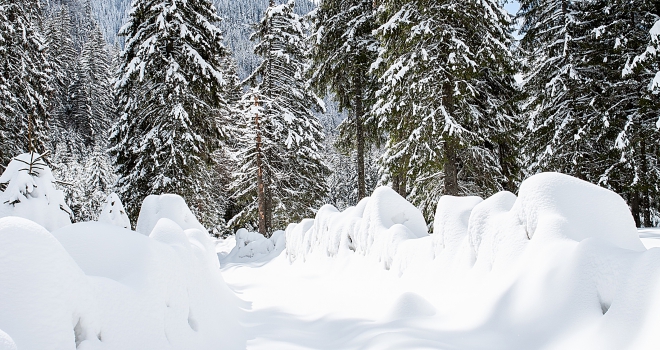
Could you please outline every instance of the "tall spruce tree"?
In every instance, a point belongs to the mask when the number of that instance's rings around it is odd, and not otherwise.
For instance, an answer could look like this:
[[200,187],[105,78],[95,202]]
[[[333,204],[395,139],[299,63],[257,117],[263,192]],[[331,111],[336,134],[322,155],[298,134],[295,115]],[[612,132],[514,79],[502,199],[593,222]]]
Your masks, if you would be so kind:
[[[626,69],[639,53],[648,50],[647,45],[654,40],[652,34],[654,25],[660,14],[660,5],[646,1],[618,1],[591,0],[580,7],[581,22],[588,23],[591,30],[582,62],[589,67],[589,71],[597,73],[590,78],[598,83],[592,85],[593,106],[607,122],[605,137],[598,141],[607,148],[603,154],[610,155],[605,160],[603,174],[597,179],[598,183],[619,193],[627,200],[638,226],[651,226],[658,218],[658,206],[660,202],[660,186],[657,181],[660,176],[660,133],[658,121],[660,106],[653,83],[655,74],[660,68],[658,60],[648,62],[634,70],[634,74],[625,74]],[[601,8],[606,6],[610,9],[603,14]]]
[[502,136],[512,132],[516,120],[509,101],[514,94],[513,59],[511,51],[511,20],[498,1],[414,0],[404,1],[384,0],[377,11],[382,24],[376,31],[381,47],[375,70],[379,75],[381,85],[373,111],[380,127],[387,133],[388,139],[382,162],[386,172],[405,174],[410,198],[430,220],[439,195],[479,194],[484,196],[509,186],[514,179],[506,172],[512,139]]
[[658,10],[655,5],[644,1],[616,1],[594,0],[587,1],[549,0],[545,1],[522,1],[521,15],[523,20],[521,48],[526,62],[524,89],[527,95],[526,107],[529,129],[525,152],[530,164],[530,171],[557,171],[573,175],[616,191],[628,201],[637,224],[650,224],[652,203],[657,203],[658,187],[655,180],[660,173],[658,166],[658,130],[656,126],[658,106],[647,87],[654,74],[652,67],[638,67],[635,74],[625,74],[627,69],[632,72],[636,54],[644,50]]
[[76,109],[74,116],[81,124],[86,126],[84,136],[88,145],[97,144],[106,145],[110,127],[116,119],[116,109],[113,99],[111,65],[111,55],[106,49],[106,44],[99,26],[95,25],[90,32],[87,40],[83,46],[80,61],[80,77],[82,88],[79,95],[83,99],[80,107]]
[[72,33],[71,20],[68,7],[63,5],[58,5],[51,8],[51,12],[45,22],[45,34],[48,44],[48,51],[49,57],[52,63],[53,83],[53,97],[51,100],[51,112],[53,120],[52,125],[57,130],[53,139],[54,144],[59,143],[61,136],[61,131],[65,130],[69,131],[76,130],[72,116],[74,107],[71,98],[71,90],[76,88],[73,85],[77,84],[79,70],[78,59],[79,55],[75,48]]
[[211,198],[213,154],[220,146],[228,120],[227,104],[223,95],[226,82],[223,76],[225,57],[229,54],[223,45],[221,31],[214,25],[221,20],[209,0],[135,0],[127,24],[120,30],[126,41],[122,54],[116,88],[120,115],[110,134],[111,154],[114,158],[118,175],[117,192],[123,200],[134,223],[143,198],[150,194],[173,193],[181,195],[193,211],[207,227],[213,226],[216,219],[222,216],[216,204],[219,200]]
[[319,207],[327,192],[325,180],[328,170],[321,157],[323,137],[322,127],[313,112],[322,109],[322,103],[310,90],[305,82],[306,41],[302,20],[294,11],[295,2],[291,0],[285,4],[277,5],[272,0],[263,18],[257,27],[252,39],[257,41],[254,52],[263,58],[262,62],[247,80],[253,87],[243,99],[245,114],[244,127],[247,147],[241,154],[242,165],[233,186],[244,209],[233,221],[237,224],[256,221],[259,232],[269,234],[275,229],[313,214],[313,210]]
[[377,26],[372,0],[322,0],[310,16],[313,25],[312,34],[310,38],[312,63],[311,72],[311,81],[317,92],[322,95],[331,95],[339,104],[340,109],[349,110],[349,117],[339,126],[340,132],[338,146],[345,150],[353,149],[356,151],[358,200],[366,197],[365,174],[365,149],[371,140],[377,136],[373,125],[367,123],[374,93],[377,88],[377,80],[368,74],[371,66],[376,60],[378,53],[378,43],[372,33]]
[[590,75],[580,61],[588,32],[588,25],[579,21],[579,1],[567,0],[522,0],[519,16],[522,20],[520,32],[524,35],[520,43],[522,58],[525,63],[523,72],[524,76],[523,88],[528,98],[524,103],[529,132],[526,141],[526,153],[529,160],[529,171],[533,173],[539,171],[559,171],[585,179],[593,179],[598,172],[593,166],[598,161],[594,159],[599,153],[597,141],[602,131],[599,115],[593,108],[589,108],[590,98],[584,92],[590,90],[586,85]]
[[51,75],[50,70],[51,66],[47,53],[47,44],[39,29],[41,25],[41,3],[37,0],[0,0],[0,96],[0,164],[7,164],[13,156],[32,150],[42,154],[45,150],[48,139],[49,100]]

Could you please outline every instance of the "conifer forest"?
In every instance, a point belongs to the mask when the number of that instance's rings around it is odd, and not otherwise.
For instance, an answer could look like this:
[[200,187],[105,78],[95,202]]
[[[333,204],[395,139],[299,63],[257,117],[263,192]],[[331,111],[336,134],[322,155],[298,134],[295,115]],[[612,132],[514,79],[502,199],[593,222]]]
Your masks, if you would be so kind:
[[314,215],[326,203],[341,210],[354,206],[380,186],[388,186],[419,209],[431,229],[440,196],[489,196],[504,190],[517,193],[522,180],[541,172],[562,172],[615,192],[625,200],[638,227],[657,227],[660,219],[660,2],[643,0],[519,0],[513,12],[500,0],[287,0],[0,0],[0,165],[3,171],[13,157],[30,151],[42,154],[62,189],[73,222],[96,220],[108,195],[116,192],[134,225],[147,195],[170,193],[181,195],[203,226],[218,237],[243,228],[267,235]]

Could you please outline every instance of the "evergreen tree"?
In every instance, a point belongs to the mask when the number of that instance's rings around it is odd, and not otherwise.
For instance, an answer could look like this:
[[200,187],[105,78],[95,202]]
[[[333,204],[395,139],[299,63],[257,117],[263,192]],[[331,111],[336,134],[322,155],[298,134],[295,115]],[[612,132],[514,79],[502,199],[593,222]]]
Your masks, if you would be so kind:
[[[619,193],[627,200],[638,226],[652,226],[653,216],[657,219],[660,191],[657,180],[660,176],[660,133],[658,121],[658,111],[660,107],[653,84],[654,77],[660,66],[657,60],[648,62],[634,70],[635,74],[626,74],[625,70],[635,59],[637,54],[644,51],[649,42],[653,43],[652,29],[660,13],[659,5],[644,1],[616,1],[594,0],[580,6],[580,21],[589,25],[591,35],[587,35],[588,45],[584,45],[581,62],[592,71],[590,89],[592,104],[606,125],[602,138],[597,141],[603,150],[599,159],[603,162],[595,167],[603,173],[596,179],[598,183]],[[606,5],[610,9],[605,14],[600,10]]]
[[210,170],[213,165],[213,154],[219,147],[227,123],[227,104],[223,93],[226,83],[223,62],[228,53],[223,45],[221,31],[214,25],[221,20],[209,0],[136,0],[127,23],[120,32],[127,40],[122,54],[116,88],[120,115],[110,134],[111,154],[114,158],[118,175],[117,190],[126,205],[131,219],[135,222],[143,198],[149,194],[172,193],[181,195],[205,225],[210,226],[217,215],[216,206],[217,199],[210,196],[212,186]]
[[377,93],[373,111],[379,126],[387,133],[388,139],[382,161],[385,173],[405,175],[410,199],[431,219],[439,195],[479,194],[483,196],[510,186],[515,176],[504,171],[510,161],[511,137],[503,137],[508,133],[512,133],[517,122],[509,101],[514,94],[513,59],[511,52],[511,20],[498,1],[466,1],[446,0],[430,2],[423,0],[398,1],[386,0],[379,6],[378,15],[382,24],[376,31],[381,47],[375,71],[380,77],[381,88]]
[[625,74],[627,69],[632,72],[636,56],[649,41],[649,33],[657,17],[655,5],[644,1],[608,1],[604,0],[576,1],[522,1],[521,15],[523,19],[521,48],[527,63],[525,72],[526,112],[529,122],[526,155],[530,161],[530,171],[557,171],[569,174],[614,190],[627,199],[638,225],[651,223],[652,203],[657,203],[658,189],[655,180],[660,173],[658,166],[658,130],[656,126],[658,106],[651,92],[646,87],[654,74],[652,67],[638,67],[635,74]]
[[81,122],[87,124],[88,132],[86,136],[89,145],[94,142],[105,144],[107,141],[108,132],[111,125],[116,119],[112,90],[111,59],[110,53],[106,49],[106,44],[99,26],[97,24],[90,33],[87,41],[84,45],[82,50],[80,64],[82,71],[83,86],[84,90],[85,106],[78,109],[80,114],[78,118]]
[[44,152],[48,141],[48,122],[49,116],[48,99],[51,89],[50,63],[47,53],[47,45],[39,30],[41,23],[41,16],[40,0],[0,0],[0,93],[1,97],[0,102],[0,163],[7,164],[12,156],[29,151]]
[[337,145],[344,150],[355,149],[357,157],[357,174],[358,200],[367,196],[365,182],[365,148],[371,139],[376,136],[373,126],[366,124],[378,81],[368,74],[370,67],[376,60],[379,44],[372,34],[376,26],[372,0],[322,0],[310,16],[313,24],[313,32],[310,39],[312,45],[311,54],[312,62],[311,73],[311,81],[317,92],[322,95],[330,94],[338,101],[340,108],[350,111],[350,116],[340,126],[340,137]]
[[[45,35],[47,39],[49,57],[52,63],[53,79],[53,97],[51,103],[53,122],[53,126],[65,130],[72,130],[74,125],[71,119],[72,109],[70,98],[70,92],[71,86],[76,79],[76,74],[78,70],[78,54],[75,49],[72,34],[71,20],[67,6],[60,5],[52,8],[49,16],[46,20],[45,27]],[[54,143],[59,141],[56,136]]]
[[301,19],[294,11],[295,1],[276,6],[272,0],[262,20],[257,26],[252,39],[258,41],[254,51],[263,58],[262,63],[248,79],[254,88],[245,97],[243,101],[246,118],[244,122],[247,149],[242,152],[241,159],[242,165],[234,185],[237,194],[245,208],[234,221],[238,224],[248,222],[256,216],[259,230],[263,234],[271,233],[275,228],[283,228],[287,223],[299,221],[312,214],[314,209],[319,207],[327,192],[325,176],[329,172],[321,157],[323,136],[322,127],[313,113],[321,108],[322,103],[308,88],[304,79],[306,43]]
[[588,24],[580,22],[579,1],[565,0],[544,0],[540,1],[522,0],[519,15],[522,20],[521,32],[524,36],[520,43],[521,52],[526,63],[524,67],[524,88],[528,99],[524,102],[526,117],[529,121],[526,153],[530,161],[529,169],[531,173],[539,171],[557,171],[573,175],[583,179],[593,180],[598,174],[598,170],[593,167],[599,161],[593,158],[600,154],[598,138],[602,136],[602,118],[594,108],[590,108],[591,97],[588,92],[593,85],[589,86],[590,74],[588,67],[580,62],[584,50],[589,29]]
[[86,221],[97,220],[107,197],[112,191],[113,185],[116,179],[112,169],[111,161],[107,154],[102,150],[101,146],[97,144],[85,163],[85,175],[83,178],[85,185],[85,195],[84,202],[78,217],[78,221]]

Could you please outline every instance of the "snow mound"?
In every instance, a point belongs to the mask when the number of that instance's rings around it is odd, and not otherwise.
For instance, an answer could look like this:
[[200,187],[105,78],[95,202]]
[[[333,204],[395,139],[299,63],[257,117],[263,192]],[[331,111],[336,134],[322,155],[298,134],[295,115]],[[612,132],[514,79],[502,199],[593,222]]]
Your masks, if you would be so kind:
[[184,230],[173,221],[163,218],[158,221],[149,236],[136,234],[132,231],[112,225],[92,222],[75,224],[54,233],[55,237],[59,240],[94,285],[94,295],[99,304],[103,342],[110,344],[112,349],[215,349],[220,344],[226,344],[229,348],[234,347],[241,330],[237,322],[239,302],[225,284],[219,272],[217,258],[210,260],[215,256],[213,244],[207,233],[192,229]]
[[434,226],[433,243],[438,251],[448,248],[456,250],[458,246],[466,236],[468,231],[468,224],[473,208],[484,199],[475,196],[467,197],[442,196],[436,208],[436,213],[434,219]]
[[411,292],[405,292],[395,302],[390,314],[390,319],[396,319],[416,317],[426,317],[436,315],[436,308],[427,300],[418,294]]
[[343,251],[351,250],[363,255],[373,257],[383,264],[385,268],[389,268],[399,243],[409,239],[414,239],[428,236],[426,224],[421,212],[397,193],[388,187],[378,187],[371,197],[363,199],[356,207],[352,207],[341,213],[331,205],[326,205],[319,210],[314,221],[306,220],[297,225],[291,225],[286,229],[287,252],[290,261],[301,258],[313,252],[321,252],[326,255],[333,256]]
[[645,249],[638,236],[634,221],[624,200],[616,193],[573,177],[557,173],[542,173],[529,178],[521,185],[519,196],[512,210],[517,214],[519,220],[524,223],[525,230],[527,237],[531,239],[536,235],[543,235],[559,233],[565,237],[579,242],[587,238],[597,238],[605,240],[614,245],[626,249],[641,251]]
[[63,192],[54,188],[56,181],[50,169],[43,159],[41,155],[34,153],[26,153],[13,158],[3,173],[0,177],[0,184],[6,185],[5,189],[0,195],[0,217],[15,216],[22,217],[38,223],[50,231],[72,224],[70,220],[71,211],[66,204]]
[[201,231],[207,231],[199,222],[187,205],[182,197],[174,194],[166,194],[162,195],[151,195],[145,198],[141,208],[136,226],[136,231],[148,236],[161,218],[167,218],[173,221],[183,229],[197,229]]
[[130,221],[122,203],[120,199],[116,193],[111,193],[107,198],[99,217],[98,222],[105,223],[128,229],[132,228],[131,227]]
[[176,221],[161,217],[147,236],[108,223],[90,222],[69,225],[51,233],[32,221],[15,217],[0,218],[0,325],[0,329],[8,334],[0,333],[0,348],[9,348],[14,341],[18,349],[160,349],[200,349],[239,348],[244,347],[243,330],[239,323],[241,302],[227,286],[221,275],[213,241],[205,230],[197,228],[182,228]]
[[[485,200],[475,197],[460,198],[444,196],[439,200],[434,223],[434,234],[427,237],[422,229],[416,230],[395,219],[400,209],[409,220],[416,220],[408,206],[388,191],[380,189],[373,196],[342,212],[330,207],[321,208],[314,220],[306,220],[287,229],[287,256],[290,263],[308,260],[313,256],[323,258],[339,256],[354,261],[362,255],[375,258],[410,286],[414,286],[426,293],[401,295],[390,310],[389,317],[396,319],[443,314],[434,319],[450,330],[467,329],[480,334],[495,335],[500,348],[596,349],[655,349],[660,347],[657,329],[660,322],[660,249],[644,249],[627,205],[619,195],[584,181],[558,173],[541,173],[523,181],[518,197],[509,192],[500,192]],[[454,348],[475,348],[474,344],[460,344]],[[412,227],[424,227],[423,219]]]
[[235,235],[235,246],[223,259],[223,263],[234,263],[241,262],[258,261],[270,259],[279,255],[286,248],[285,231],[275,231],[269,239],[256,232],[250,232],[245,229],[239,229]]
[[0,328],[9,335],[19,349],[63,349],[76,347],[91,349],[99,344],[101,331],[99,315],[91,284],[83,272],[59,242],[46,229],[31,221],[16,217],[0,218],[0,286]]

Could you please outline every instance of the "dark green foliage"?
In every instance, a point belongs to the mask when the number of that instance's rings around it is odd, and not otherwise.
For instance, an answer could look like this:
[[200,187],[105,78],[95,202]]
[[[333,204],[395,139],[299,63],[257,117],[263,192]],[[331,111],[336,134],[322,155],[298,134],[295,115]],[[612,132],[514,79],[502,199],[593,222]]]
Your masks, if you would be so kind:
[[163,0],[140,0],[135,2],[130,19],[121,32],[127,41],[122,55],[116,87],[120,116],[111,133],[111,155],[115,157],[116,170],[118,174],[117,191],[124,202],[130,217],[135,222],[142,200],[149,194],[173,193],[181,195],[206,227],[215,226],[215,221],[222,217],[222,210],[211,194],[214,160],[212,155],[220,147],[230,115],[224,94],[226,83],[224,74],[227,52],[222,43],[221,31],[213,24],[221,20],[208,0]]

